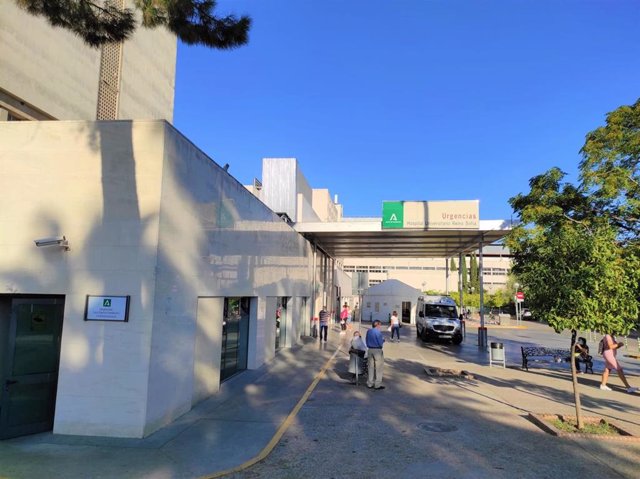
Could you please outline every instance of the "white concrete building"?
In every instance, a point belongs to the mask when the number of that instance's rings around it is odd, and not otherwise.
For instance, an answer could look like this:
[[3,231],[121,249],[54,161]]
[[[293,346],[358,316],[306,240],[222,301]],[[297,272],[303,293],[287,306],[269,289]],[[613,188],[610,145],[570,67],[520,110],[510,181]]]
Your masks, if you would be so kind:
[[[54,428],[55,433],[131,437],[144,437],[218,391],[221,381],[242,370],[260,367],[281,348],[293,346],[309,331],[315,304],[324,300],[331,306],[336,294],[334,262],[308,242],[164,120],[172,120],[177,41],[166,29],[138,29],[129,41],[92,50],[71,33],[24,12],[9,1],[0,3],[0,248],[0,378],[5,386],[0,392],[0,439]],[[122,6],[133,6],[133,0],[118,0]],[[91,121],[97,118],[134,121]],[[14,121],[10,120],[72,120],[76,121]]]
[[[343,225],[347,228],[368,222],[381,220],[378,218],[359,218],[343,217],[343,206],[337,202],[337,195],[333,198],[327,189],[312,188],[302,174],[296,158],[263,158],[262,177],[246,187],[275,211],[285,213],[293,223],[331,223]],[[369,257],[336,256],[337,262],[347,274],[363,273],[367,275],[368,287],[390,279],[396,279],[422,291],[432,290],[445,293],[458,291],[458,272],[450,269],[452,258],[456,268],[460,268],[458,255],[451,258],[443,257],[400,257],[390,254],[386,256]],[[507,248],[500,245],[488,245],[483,246],[483,283],[485,291],[492,292],[506,287],[512,259]],[[466,256],[467,271],[470,271],[470,257]],[[355,300],[350,298],[348,302],[353,304]]]
[[[368,273],[369,285],[374,285],[390,279],[397,279],[423,291],[432,290],[445,293],[458,291],[458,271],[451,271],[451,258],[404,258],[382,257],[368,258],[361,257],[357,258],[341,258],[346,273]],[[483,279],[485,291],[492,292],[506,287],[511,264],[511,257],[508,249],[499,245],[485,245],[483,249]],[[460,268],[459,257],[453,257],[456,269]],[[466,256],[467,271],[470,271],[470,257]]]
[[[44,18],[31,15],[17,7],[12,0],[0,1],[0,120],[30,120],[163,119],[172,122],[175,84],[177,41],[175,36],[163,28],[150,29],[138,28],[131,39],[123,43],[108,45],[98,49],[90,48],[72,33],[64,29],[51,27]],[[116,0],[123,5],[131,7],[134,0]]]
[[[144,437],[190,409],[194,404],[218,391],[221,379],[246,368],[256,368],[272,358],[278,348],[292,346],[309,330],[314,284],[320,297],[332,289],[332,262],[315,254],[310,244],[166,122],[158,121],[77,122],[6,122],[0,125],[0,245],[0,345],[9,361],[2,378],[17,384],[3,394],[3,410],[22,419],[22,424],[0,423],[4,437],[27,432],[55,406],[54,433],[130,437]],[[103,297],[128,299],[127,321],[87,321],[87,301]],[[59,245],[36,247],[35,239],[64,237],[71,250]]]
[[[11,2],[0,2],[0,289],[0,391],[0,439],[52,429],[55,433],[143,438],[190,409],[196,403],[216,393],[222,381],[243,370],[257,368],[274,357],[279,348],[294,346],[310,329],[311,319],[324,303],[337,314],[340,300],[351,295],[349,279],[340,271],[341,260],[293,229],[292,222],[333,222],[342,220],[342,208],[327,190],[312,190],[295,159],[264,160],[262,181],[249,187],[262,202],[172,127],[176,38],[162,29],[139,29],[130,41],[92,51],[70,33],[24,13]],[[133,0],[118,0],[130,6]]]

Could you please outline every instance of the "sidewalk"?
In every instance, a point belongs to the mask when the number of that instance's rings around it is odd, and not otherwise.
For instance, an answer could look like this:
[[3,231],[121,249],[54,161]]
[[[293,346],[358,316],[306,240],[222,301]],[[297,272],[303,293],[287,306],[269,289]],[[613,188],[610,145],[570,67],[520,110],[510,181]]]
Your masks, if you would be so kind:
[[259,369],[242,373],[224,383],[218,395],[201,403],[170,425],[143,439],[126,439],[57,435],[46,433],[0,441],[0,478],[31,478],[38,477],[74,479],[100,478],[185,478],[205,476],[237,466],[254,457],[268,444],[278,428],[307,389],[315,376],[335,351],[340,337],[337,331],[330,331],[329,342],[320,344],[309,337],[303,346],[279,352],[273,361]]
[[[218,396],[204,402],[168,426],[145,439],[135,440],[40,434],[0,442],[0,478],[200,478],[236,467],[258,455],[269,442],[322,368],[342,344],[326,376],[309,397],[272,454],[246,472],[237,473],[231,477],[284,477],[308,478],[423,477],[429,471],[429,477],[559,477],[637,477],[640,445],[584,439],[562,439],[547,435],[526,419],[528,412],[574,414],[573,397],[567,365],[533,366],[528,373],[520,370],[519,345],[538,344],[560,348],[566,339],[537,324],[526,330],[489,330],[489,341],[500,340],[506,347],[508,368],[488,367],[488,352],[478,349],[476,333],[470,328],[461,347],[417,341],[413,327],[402,328],[402,342],[385,344],[385,391],[372,391],[352,384],[346,371],[349,334],[340,336],[335,326],[330,332],[328,344],[307,337],[304,346],[280,352],[272,363],[258,370],[245,372],[224,383]],[[598,390],[599,374],[580,376],[584,414],[606,417],[640,437],[640,396],[622,393],[618,378],[611,377],[612,392]],[[472,381],[430,378],[423,373],[426,366],[467,370],[476,376]],[[631,384],[640,386],[637,361],[628,367]],[[452,427],[451,431],[425,432],[422,428]],[[387,452],[396,447],[397,458]]]

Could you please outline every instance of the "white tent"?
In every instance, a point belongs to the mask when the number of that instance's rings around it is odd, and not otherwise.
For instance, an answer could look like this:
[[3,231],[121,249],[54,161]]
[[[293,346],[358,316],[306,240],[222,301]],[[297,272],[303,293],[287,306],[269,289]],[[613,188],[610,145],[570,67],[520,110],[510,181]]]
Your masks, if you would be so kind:
[[369,288],[363,293],[363,306],[362,317],[364,321],[380,320],[384,323],[388,323],[392,312],[397,311],[399,317],[404,324],[415,324],[417,300],[422,295],[421,291],[407,284],[395,279],[390,279]]

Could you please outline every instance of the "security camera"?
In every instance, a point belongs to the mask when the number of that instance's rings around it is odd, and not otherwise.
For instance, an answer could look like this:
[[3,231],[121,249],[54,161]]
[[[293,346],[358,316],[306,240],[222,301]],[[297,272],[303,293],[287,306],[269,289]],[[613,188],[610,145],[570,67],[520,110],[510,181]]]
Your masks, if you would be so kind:
[[51,237],[39,239],[34,240],[36,247],[62,246],[66,251],[70,250],[68,241],[65,236],[58,236],[56,237]]

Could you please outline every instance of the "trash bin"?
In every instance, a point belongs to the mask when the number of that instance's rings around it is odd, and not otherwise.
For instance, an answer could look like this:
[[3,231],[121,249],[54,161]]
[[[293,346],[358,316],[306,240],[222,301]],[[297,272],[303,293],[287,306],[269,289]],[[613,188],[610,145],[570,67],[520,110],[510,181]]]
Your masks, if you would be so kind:
[[503,343],[497,342],[490,342],[490,367],[492,366],[493,362],[502,363],[504,369],[506,367],[505,352]]

